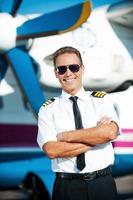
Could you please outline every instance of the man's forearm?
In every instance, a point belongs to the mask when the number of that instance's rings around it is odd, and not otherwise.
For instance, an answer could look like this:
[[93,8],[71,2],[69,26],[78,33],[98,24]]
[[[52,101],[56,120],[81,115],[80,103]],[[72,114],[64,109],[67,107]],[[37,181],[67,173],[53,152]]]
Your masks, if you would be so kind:
[[77,143],[61,142],[60,142],[53,141],[49,142],[45,144],[44,143],[43,149],[45,153],[46,153],[48,157],[52,159],[56,158],[73,157],[78,155],[82,153],[84,153],[90,149],[91,149],[91,147],[85,144]]
[[85,144],[94,146],[98,144],[102,144],[112,140],[116,138],[117,137],[118,127],[116,123],[114,122],[112,122],[108,124],[103,124],[95,126],[95,127],[85,129],[73,130],[75,131],[61,132],[63,133],[59,134],[58,139],[60,141],[72,142],[76,142]]

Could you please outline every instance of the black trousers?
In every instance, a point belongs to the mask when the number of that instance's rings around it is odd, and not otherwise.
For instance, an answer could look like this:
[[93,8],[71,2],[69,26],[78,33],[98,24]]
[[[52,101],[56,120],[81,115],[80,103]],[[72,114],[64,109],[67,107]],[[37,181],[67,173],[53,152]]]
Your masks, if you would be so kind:
[[113,175],[105,175],[107,176],[100,177],[90,181],[77,179],[73,180],[74,179],[68,179],[56,178],[55,181],[53,191],[52,200],[101,200],[117,200],[117,194],[116,185],[113,177],[111,176]]

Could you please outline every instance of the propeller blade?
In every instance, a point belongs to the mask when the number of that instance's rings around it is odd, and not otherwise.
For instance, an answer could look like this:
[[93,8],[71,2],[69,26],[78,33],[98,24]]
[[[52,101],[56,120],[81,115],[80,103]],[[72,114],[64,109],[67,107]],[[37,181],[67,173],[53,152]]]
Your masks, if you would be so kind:
[[22,91],[23,96],[27,99],[28,103],[30,106],[30,107],[36,116],[37,114],[39,109],[45,100],[45,98],[41,89],[38,81],[34,71],[32,61],[26,51],[26,50],[19,48],[13,48],[7,52],[7,58],[10,63],[17,80],[20,87]]
[[2,0],[0,3],[0,12],[5,12],[9,13],[13,16],[15,16],[16,13],[19,8],[22,1],[23,0]]
[[19,9],[20,6],[22,2],[22,0],[14,0],[11,12],[10,13],[11,15],[15,17],[18,9]]
[[4,54],[0,54],[0,82],[4,77],[8,68],[7,60],[5,59],[5,55]]
[[91,10],[91,6],[90,1],[89,2],[88,0],[83,3],[59,10],[51,13],[45,14],[36,18],[29,20],[23,23],[22,26],[18,27],[17,32],[17,40],[26,39],[39,37],[52,35],[59,34],[69,31],[71,31],[78,27],[83,23],[86,21],[90,14]]

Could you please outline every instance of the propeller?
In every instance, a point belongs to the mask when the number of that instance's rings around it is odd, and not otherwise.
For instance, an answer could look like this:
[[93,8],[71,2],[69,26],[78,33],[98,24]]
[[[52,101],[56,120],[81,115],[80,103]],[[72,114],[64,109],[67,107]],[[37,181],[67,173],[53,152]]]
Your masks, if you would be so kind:
[[48,36],[57,34],[61,34],[68,31],[74,30],[87,20],[90,14],[91,10],[91,4],[89,0],[76,0],[72,2],[56,0],[54,2],[51,0],[48,1],[44,0],[40,0],[36,1],[32,0],[27,5],[27,0],[3,0],[0,4],[0,27],[2,27],[0,33],[0,79],[3,79],[9,66],[13,69],[14,74],[22,91],[22,95],[27,99],[28,104],[36,116],[40,107],[45,100],[45,96],[40,87],[40,85],[35,72],[34,67],[33,59],[29,56],[27,45],[29,45],[29,39],[33,39],[39,37]]

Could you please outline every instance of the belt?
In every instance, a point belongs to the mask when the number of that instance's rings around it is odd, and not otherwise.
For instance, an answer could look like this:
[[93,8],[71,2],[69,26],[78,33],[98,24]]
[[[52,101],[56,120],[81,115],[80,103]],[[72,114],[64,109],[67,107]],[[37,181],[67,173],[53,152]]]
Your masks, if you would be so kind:
[[56,176],[57,178],[66,179],[74,179],[87,180],[91,180],[95,179],[99,177],[102,177],[108,175],[112,173],[112,165],[109,166],[103,169],[88,173],[81,173],[83,174],[77,173],[70,173],[60,172],[56,172]]

